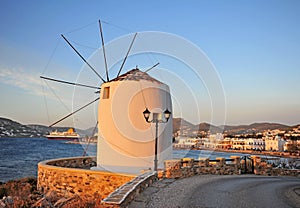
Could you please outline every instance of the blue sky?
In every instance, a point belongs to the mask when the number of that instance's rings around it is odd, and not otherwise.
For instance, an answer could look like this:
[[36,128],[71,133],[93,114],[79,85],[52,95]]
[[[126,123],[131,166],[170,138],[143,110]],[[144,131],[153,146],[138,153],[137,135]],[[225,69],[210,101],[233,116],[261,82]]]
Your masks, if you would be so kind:
[[[209,58],[214,65],[222,81],[226,99],[226,124],[249,124],[255,122],[278,122],[291,125],[300,123],[300,30],[299,26],[300,16],[300,2],[295,0],[277,1],[166,1],[73,1],[69,0],[59,1],[14,1],[2,0],[0,10],[0,94],[1,98],[0,111],[0,116],[10,118],[26,124],[31,123],[49,124],[61,115],[69,113],[72,108],[71,101],[74,91],[65,87],[61,90],[58,86],[53,83],[46,84],[39,79],[40,74],[60,78],[68,77],[70,81],[75,81],[83,63],[66,45],[61,39],[60,34],[64,34],[80,44],[95,47],[90,49],[78,47],[84,55],[89,55],[100,46],[91,41],[94,36],[99,37],[97,22],[99,18],[109,24],[103,24],[106,43],[129,33],[144,31],[158,31],[170,33],[183,37],[198,46]],[[182,116],[194,123],[211,121],[210,116],[203,113],[199,116],[193,117],[193,111],[184,105],[180,106],[186,113],[173,112],[175,116]],[[51,89],[57,91],[57,96],[50,93]],[[66,105],[61,107],[61,99]],[[189,81],[188,76],[185,81]]]

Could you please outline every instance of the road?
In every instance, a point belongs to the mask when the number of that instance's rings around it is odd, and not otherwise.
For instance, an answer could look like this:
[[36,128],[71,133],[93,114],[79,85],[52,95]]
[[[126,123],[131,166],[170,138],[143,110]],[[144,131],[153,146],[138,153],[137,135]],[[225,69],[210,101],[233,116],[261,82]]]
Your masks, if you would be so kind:
[[205,175],[200,176],[194,176],[189,178],[174,180],[165,180],[156,182],[142,193],[136,200],[131,203],[129,207],[142,207],[157,208],[161,207],[165,208],[172,207],[180,208],[189,207],[203,207],[207,208],[224,207],[243,207],[241,208],[264,207],[280,208],[291,207],[296,207],[300,208],[300,178],[292,177],[270,177],[250,175],[218,176]]

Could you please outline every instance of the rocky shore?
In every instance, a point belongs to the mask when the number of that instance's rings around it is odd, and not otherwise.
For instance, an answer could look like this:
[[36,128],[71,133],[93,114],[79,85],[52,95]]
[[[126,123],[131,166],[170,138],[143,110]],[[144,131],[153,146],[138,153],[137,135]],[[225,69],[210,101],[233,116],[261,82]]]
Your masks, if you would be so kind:
[[76,207],[81,208],[89,207],[94,208],[92,207],[97,207],[101,204],[102,197],[98,195],[93,196],[93,198],[87,199],[83,199],[76,195],[68,198],[60,197],[53,191],[43,194],[37,190],[37,178],[21,178],[23,179],[14,180],[3,183],[0,182],[0,208],[11,208],[22,207],[26,208],[37,207],[50,208],[54,207],[67,208]]

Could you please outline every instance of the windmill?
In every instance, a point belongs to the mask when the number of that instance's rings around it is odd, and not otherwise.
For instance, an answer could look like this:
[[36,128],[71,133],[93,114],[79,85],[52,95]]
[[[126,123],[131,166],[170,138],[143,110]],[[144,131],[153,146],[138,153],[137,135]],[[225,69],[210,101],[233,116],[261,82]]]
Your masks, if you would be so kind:
[[[97,165],[94,169],[98,170],[115,172],[130,173],[138,173],[142,170],[153,168],[154,150],[155,143],[154,132],[158,129],[154,129],[153,125],[146,122],[143,113],[145,109],[149,109],[153,112],[160,114],[166,109],[173,111],[169,87],[165,84],[153,78],[146,73],[158,65],[158,63],[143,72],[137,68],[131,70],[123,74],[122,71],[138,33],[135,33],[119,69],[116,77],[110,79],[106,58],[105,47],[101,22],[99,19],[99,25],[105,68],[105,78],[98,73],[68,40],[64,35],[61,35],[66,42],[102,82],[100,87],[66,81],[43,76],[39,76],[43,79],[76,86],[94,89],[100,96],[89,102],[50,125],[50,127],[57,124],[99,100],[98,111],[98,133],[97,156]],[[162,126],[159,131],[159,139],[157,151],[158,155],[158,166],[160,169],[163,165],[163,161],[172,157],[172,117],[170,121]]]

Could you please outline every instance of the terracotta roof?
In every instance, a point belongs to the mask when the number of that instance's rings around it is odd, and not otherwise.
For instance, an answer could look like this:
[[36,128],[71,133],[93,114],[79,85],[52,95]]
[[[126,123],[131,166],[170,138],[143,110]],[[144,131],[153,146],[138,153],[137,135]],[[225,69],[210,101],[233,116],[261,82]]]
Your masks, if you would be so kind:
[[163,83],[155,79],[146,73],[141,71],[138,69],[133,69],[127,72],[128,73],[123,74],[116,78],[110,81],[110,82],[117,81],[122,81],[126,80],[135,81],[145,80],[161,84]]

